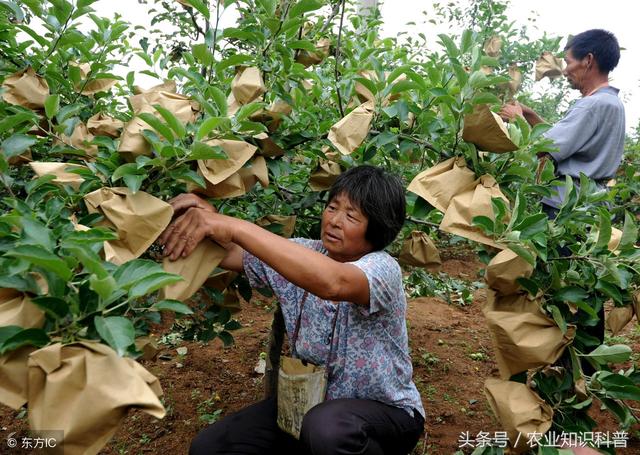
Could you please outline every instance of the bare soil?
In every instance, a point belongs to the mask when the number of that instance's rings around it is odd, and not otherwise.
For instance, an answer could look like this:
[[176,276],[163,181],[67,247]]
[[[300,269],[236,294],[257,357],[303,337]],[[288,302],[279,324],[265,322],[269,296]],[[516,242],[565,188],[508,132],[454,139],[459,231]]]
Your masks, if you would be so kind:
[[[246,304],[237,317],[243,328],[234,332],[235,345],[225,348],[219,340],[210,343],[182,342],[174,346],[164,346],[157,359],[141,362],[148,370],[159,378],[164,391],[163,401],[168,415],[159,421],[141,412],[130,412],[115,436],[100,454],[186,454],[191,440],[219,410],[222,417],[260,399],[263,395],[262,375],[254,371],[261,352],[266,350],[272,314],[263,301],[257,300]],[[418,298],[409,301],[407,318],[414,369],[414,380],[421,394],[427,415],[424,438],[415,450],[414,454],[452,454],[459,449],[459,434],[467,431],[473,436],[482,431],[491,433],[501,430],[484,397],[483,386],[485,378],[498,375],[490,340],[480,308],[484,301],[484,290],[475,292],[473,304],[465,307],[451,305],[437,298]],[[443,270],[451,276],[470,281],[478,280],[478,271],[483,268],[473,252],[451,252],[444,255]],[[0,410],[0,437],[4,440],[11,431],[24,432],[27,427],[25,411],[17,412],[3,406]],[[599,411],[597,404],[591,407],[593,416],[599,423],[597,431],[615,431],[617,427],[614,419]],[[640,441],[637,427],[631,434],[627,449],[617,449],[619,454],[640,454]],[[640,347],[640,334],[633,323],[623,333],[636,352]],[[10,451],[1,441],[0,453],[17,454],[17,450]],[[187,347],[186,355],[178,355],[176,347]]]

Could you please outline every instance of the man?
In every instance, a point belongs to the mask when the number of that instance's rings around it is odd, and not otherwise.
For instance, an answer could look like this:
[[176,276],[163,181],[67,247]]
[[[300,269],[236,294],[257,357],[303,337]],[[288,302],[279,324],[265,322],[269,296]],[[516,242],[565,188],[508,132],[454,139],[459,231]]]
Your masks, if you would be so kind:
[[[614,177],[622,159],[625,135],[625,118],[624,107],[618,96],[619,89],[609,86],[608,75],[617,65],[620,57],[619,43],[613,34],[605,30],[593,29],[574,36],[565,47],[565,58],[566,66],[563,73],[573,88],[580,91],[583,96],[568,110],[567,115],[544,134],[553,141],[558,150],[549,154],[555,162],[557,175],[561,178],[567,175],[574,177],[574,183],[582,172],[596,182],[600,187],[605,188],[606,181]],[[544,121],[534,110],[517,102],[503,106],[500,115],[506,119],[512,120],[520,115],[532,126]],[[558,194],[542,199],[543,210],[554,219],[564,199],[565,187],[556,187]]]

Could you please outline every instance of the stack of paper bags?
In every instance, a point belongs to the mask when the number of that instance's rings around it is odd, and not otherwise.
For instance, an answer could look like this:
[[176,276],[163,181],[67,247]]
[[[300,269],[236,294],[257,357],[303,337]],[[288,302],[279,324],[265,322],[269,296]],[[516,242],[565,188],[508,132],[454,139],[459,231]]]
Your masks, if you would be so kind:
[[553,416],[553,409],[525,384],[489,378],[485,382],[484,392],[495,415],[504,429],[507,433],[512,449],[517,453],[528,452],[531,448],[528,444],[528,435],[534,433],[543,435],[551,428]]
[[266,92],[266,88],[264,84],[260,70],[256,67],[247,67],[241,66],[236,68],[236,74],[231,85],[231,93],[227,99],[228,109],[228,115],[234,115],[242,106],[257,100]]
[[404,242],[399,257],[400,263],[417,267],[422,267],[429,271],[435,272],[440,270],[442,265],[441,259],[438,250],[428,234],[422,231],[412,231],[409,237]]
[[32,67],[28,67],[27,69],[19,71],[6,77],[2,85],[4,91],[1,96],[8,104],[19,105],[29,109],[36,110],[44,108],[44,103],[49,95],[49,86],[45,79],[36,74]]
[[446,210],[439,228],[443,231],[504,250],[504,245],[498,244],[472,223],[473,217],[484,216],[494,220],[495,218],[492,205],[492,198],[501,198],[509,207],[509,202],[500,189],[494,178],[487,174],[480,177],[475,185],[454,196]]
[[97,454],[115,433],[130,408],[140,409],[158,419],[163,418],[166,413],[158,397],[163,394],[158,379],[132,359],[120,357],[108,346],[94,342],[79,342],[68,345],[54,344],[31,353],[28,362],[28,403],[30,428],[34,431],[57,429],[63,431],[64,441],[53,453],[72,455]]
[[77,164],[58,162],[31,162],[30,165],[37,177],[41,177],[47,175],[54,175],[57,177],[51,182],[60,186],[66,185],[70,185],[74,190],[78,190],[84,179],[79,175],[70,171],[77,169],[88,169],[87,167]]
[[505,296],[498,296],[492,289],[487,289],[487,301],[482,310],[487,321],[489,330],[494,346],[499,371],[502,379],[508,379],[513,375],[534,368],[538,368],[555,363],[560,357],[565,348],[571,343],[575,335],[575,326],[569,326],[564,335],[553,319],[547,316],[542,310],[542,297],[532,297],[527,294],[516,294]]
[[169,204],[140,190],[134,194],[128,188],[120,187],[109,188],[105,187],[88,194],[84,198],[89,213],[98,213],[104,216],[104,220],[99,225],[112,228],[117,232],[119,240],[104,241],[105,260],[112,262],[119,265],[138,257],[152,244],[168,225],[173,215],[173,210]]
[[502,153],[511,152],[517,150],[518,146],[511,141],[509,133],[503,121],[498,114],[492,112],[487,104],[480,104],[475,107],[472,113],[464,117],[463,139],[468,142],[475,144],[478,149],[498,153]]
[[254,156],[258,147],[243,141],[222,139],[216,139],[206,142],[208,146],[220,146],[228,157],[224,159],[218,159],[198,160],[198,173],[204,177],[207,187],[203,189],[194,185],[188,185],[188,190],[200,193],[210,197],[221,199],[241,196],[247,193],[258,182],[265,188],[269,186],[268,170],[264,156]]
[[466,190],[471,186],[475,186],[476,182],[475,173],[467,167],[463,157],[453,157],[434,166],[418,174],[411,182],[408,187],[408,190],[416,194],[428,202],[437,209],[442,212],[446,211],[452,198],[456,195]]
[[371,123],[374,115],[374,103],[371,101],[362,104],[348,114],[332,126],[328,135],[328,139],[341,154],[345,155],[349,155],[359,147],[367,136],[369,132]]
[[136,94],[130,97],[129,101],[135,116],[124,126],[118,151],[126,158],[132,162],[139,155],[151,156],[151,147],[142,134],[145,129],[154,130],[151,126],[137,116],[142,113],[148,113],[160,118],[160,115],[153,106],[158,105],[169,110],[182,124],[195,122],[200,109],[199,104],[186,96],[175,93],[175,82],[169,81],[157,86],[147,90],[136,87]]
[[554,56],[549,52],[543,52],[539,59],[536,61],[535,68],[535,80],[538,81],[547,76],[551,81],[552,80],[562,76],[563,70],[563,60]]

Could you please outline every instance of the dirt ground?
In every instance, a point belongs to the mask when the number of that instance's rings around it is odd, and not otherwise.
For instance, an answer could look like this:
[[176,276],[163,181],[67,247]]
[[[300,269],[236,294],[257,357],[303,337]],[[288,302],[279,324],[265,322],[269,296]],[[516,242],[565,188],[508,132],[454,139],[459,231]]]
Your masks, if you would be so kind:
[[[244,328],[234,332],[236,344],[225,349],[219,340],[205,345],[193,342],[182,342],[174,346],[164,346],[157,360],[141,362],[147,369],[159,378],[163,388],[167,416],[159,421],[139,411],[131,412],[109,444],[100,454],[186,454],[191,440],[209,421],[237,410],[261,398],[263,393],[262,376],[254,371],[261,352],[265,352],[272,315],[262,302],[246,304],[237,317]],[[491,344],[480,308],[484,301],[484,290],[475,292],[473,304],[463,307],[449,304],[437,298],[419,298],[409,301],[408,320],[410,343],[414,365],[414,380],[421,394],[427,415],[424,437],[413,454],[452,454],[459,449],[459,434],[468,431],[473,437],[481,431],[491,433],[501,430],[484,397],[483,386],[485,378],[497,375]],[[478,270],[482,268],[473,252],[465,256],[458,253],[445,258],[443,269],[451,276],[470,281],[478,280]],[[0,438],[12,431],[25,431],[27,424],[24,410],[17,413],[3,406],[0,410]],[[598,431],[615,431],[617,427],[613,419],[600,413],[595,404],[592,415],[599,422]],[[640,441],[637,427],[631,434],[627,449],[617,449],[619,454],[640,454]],[[624,333],[636,352],[640,349],[640,332],[631,323]],[[179,347],[187,347],[187,354],[181,355],[175,350]],[[0,444],[0,453],[20,453],[16,451],[5,452],[6,446]]]

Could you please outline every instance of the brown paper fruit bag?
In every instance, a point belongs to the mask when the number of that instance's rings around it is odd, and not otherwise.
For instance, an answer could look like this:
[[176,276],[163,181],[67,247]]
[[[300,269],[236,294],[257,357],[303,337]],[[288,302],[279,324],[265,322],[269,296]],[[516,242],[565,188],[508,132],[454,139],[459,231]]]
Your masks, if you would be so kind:
[[273,158],[281,156],[284,154],[284,150],[272,139],[265,133],[260,133],[254,136],[259,148],[259,152],[261,155]]
[[453,197],[445,213],[440,225],[441,230],[481,243],[501,249],[506,247],[497,243],[485,234],[477,227],[472,225],[473,218],[477,216],[484,216],[494,220],[492,204],[492,198],[500,198],[506,203],[508,208],[509,202],[500,189],[494,178],[487,174],[480,177],[476,186],[469,189]]
[[40,109],[44,108],[44,103],[49,95],[49,87],[47,81],[43,78],[36,74],[33,68],[29,67],[6,77],[2,85],[5,90],[2,94],[2,97],[8,104],[19,105],[29,109]]
[[456,195],[468,189],[470,185],[475,186],[476,180],[474,172],[466,167],[466,163],[463,157],[453,157],[430,168],[418,174],[411,182],[408,187],[408,190],[423,198],[438,210],[445,212],[452,198]]
[[152,335],[148,335],[150,336],[145,336],[136,338],[135,342],[135,346],[137,350],[142,352],[142,355],[137,359],[142,360],[154,360],[157,356],[160,351],[158,344],[158,340]]
[[25,329],[32,328],[39,328],[43,326],[45,318],[44,312],[32,302],[28,295],[17,290],[4,288],[0,290],[0,327],[7,326],[18,326]]
[[349,155],[359,147],[367,136],[374,116],[374,103],[370,101],[359,106],[344,117],[331,127],[328,137],[329,141],[344,155]]
[[225,290],[237,277],[238,273],[226,270],[222,270],[211,275],[205,282],[204,286],[215,289],[221,292]]
[[101,213],[105,218],[100,224],[114,229],[119,234],[119,240],[105,241],[104,247],[106,260],[119,265],[138,257],[150,246],[169,224],[173,214],[173,210],[169,204],[144,192],[140,191],[133,194],[128,188],[117,187],[113,188],[102,188],[86,195],[84,199],[89,213]]
[[330,50],[331,41],[327,38],[321,38],[316,44],[316,51],[312,52],[304,50],[300,50],[295,57],[295,61],[307,67],[321,63],[329,54]]
[[[253,160],[229,177],[217,184],[213,184],[205,178],[206,188],[203,189],[194,185],[188,185],[186,189],[203,194],[209,197],[221,199],[236,197],[244,195],[254,187],[259,181],[264,189],[269,186],[268,171],[265,158],[261,156],[256,156]],[[203,175],[200,168],[199,170],[200,175]]]
[[158,397],[162,394],[158,379],[132,359],[119,357],[109,346],[93,342],[80,342],[64,346],[58,343],[33,352],[29,357],[28,388],[29,418],[30,428],[35,431],[56,429],[64,431],[64,447],[59,445],[53,453],[69,455],[80,455],[97,454],[115,433],[120,423],[126,416],[129,409],[138,408],[158,419],[164,417],[165,411]]
[[0,356],[0,403],[4,404],[15,410],[19,410],[27,401],[28,397],[27,391],[28,373],[28,367],[27,363],[29,354],[33,352],[35,348],[31,346],[26,346]]
[[511,79],[509,82],[499,84],[498,88],[508,94],[510,98],[513,98],[520,88],[522,83],[522,74],[520,70],[517,65],[513,64],[508,67],[508,74]]
[[541,308],[542,299],[532,297],[527,294],[518,294],[500,297],[491,289],[487,289],[487,302],[482,308],[494,346],[497,363],[501,378],[508,379],[513,375],[530,369],[552,364],[556,362],[564,350],[572,341],[575,335],[575,326],[570,326],[564,335],[553,319],[544,314]]
[[255,222],[256,225],[263,227],[271,226],[275,225],[279,226],[277,233],[282,236],[286,238],[290,238],[293,234],[295,228],[296,216],[286,216],[280,215],[270,214],[257,219]]
[[119,137],[124,126],[124,124],[121,120],[115,119],[103,113],[98,113],[87,120],[87,127],[88,131],[95,136],[106,136],[114,138],[118,138]]
[[89,143],[94,139],[94,135],[89,132],[87,127],[83,122],[79,122],[74,129],[71,136],[67,136],[63,134],[60,137],[63,141],[54,140],[54,144],[65,144],[79,150],[83,150],[87,155],[95,157],[98,152],[98,146]]
[[78,67],[80,71],[80,76],[81,80],[76,84],[75,89],[79,92],[81,89],[81,94],[86,95],[93,95],[100,92],[109,91],[117,81],[116,79],[105,78],[93,79],[86,81],[88,75],[90,76],[91,65],[87,63],[78,64],[70,61],[70,65]]
[[501,54],[502,39],[498,36],[493,36],[485,41],[484,46],[484,52],[490,57],[497,57]]
[[535,62],[535,80],[538,81],[547,76],[551,80],[552,80],[562,76],[564,66],[563,64],[563,60],[554,56],[549,52],[543,52],[539,59]]
[[176,93],[177,89],[177,85],[175,81],[171,80],[164,80],[164,82],[148,89],[145,89],[139,86],[134,86],[133,90],[134,94],[141,94],[155,92],[167,92]]
[[315,169],[310,175],[309,182],[309,186],[312,191],[322,191],[330,189],[333,184],[342,171],[340,165],[336,162],[320,159]]
[[502,153],[511,152],[517,150],[518,146],[511,141],[508,131],[503,121],[498,114],[492,112],[486,104],[476,105],[473,112],[464,117],[463,139],[468,142],[475,144],[478,149],[498,153]]
[[[265,109],[261,109],[249,117],[254,122],[264,123],[270,132],[276,131],[280,125],[284,116],[289,115],[292,111],[292,106],[283,100],[276,100]],[[228,106],[228,114],[232,115],[236,113],[240,106],[234,98],[230,104],[237,103],[234,107],[235,111],[231,112],[231,106]]]
[[632,319],[634,314],[634,310],[633,306],[629,305],[622,307],[614,307],[608,314],[606,318],[606,323],[611,331],[613,336],[615,336],[623,330]]
[[211,274],[224,258],[226,254],[226,250],[215,242],[205,239],[199,243],[192,253],[186,257],[181,257],[172,262],[169,258],[165,257],[163,261],[163,268],[165,272],[176,274],[182,276],[184,280],[165,287],[161,290],[160,299],[170,299],[183,301],[188,299],[199,290]]
[[424,268],[430,271],[440,271],[442,264],[441,259],[437,248],[427,233],[420,231],[413,231],[408,238],[404,242],[399,257],[399,262],[403,264]]
[[50,162],[31,162],[29,164],[36,176],[41,177],[45,175],[54,175],[57,177],[51,182],[60,186],[69,185],[77,191],[84,180],[80,175],[70,172],[73,169],[88,169],[87,167],[80,165],[70,163]]
[[256,67],[238,67],[236,71],[236,75],[231,85],[231,89],[235,100],[242,105],[248,104],[258,99],[263,94],[266,92],[266,88],[264,84],[260,70]]
[[484,391],[490,406],[509,438],[510,444],[516,453],[522,453],[531,449],[528,444],[528,434],[534,433],[545,434],[550,428],[552,424],[553,412],[552,408],[534,392],[525,385],[521,383],[501,380],[493,378],[489,378],[485,380]]
[[510,249],[505,249],[497,254],[489,263],[485,271],[485,279],[489,288],[493,289],[500,295],[512,295],[523,290],[516,280],[521,277],[528,278],[533,274],[533,267],[525,260]]
[[227,159],[220,159],[198,160],[198,169],[207,182],[213,185],[217,185],[239,171],[254,155],[257,149],[255,146],[246,142],[237,140],[217,139],[206,142],[206,144],[213,147],[220,146],[227,156]]

